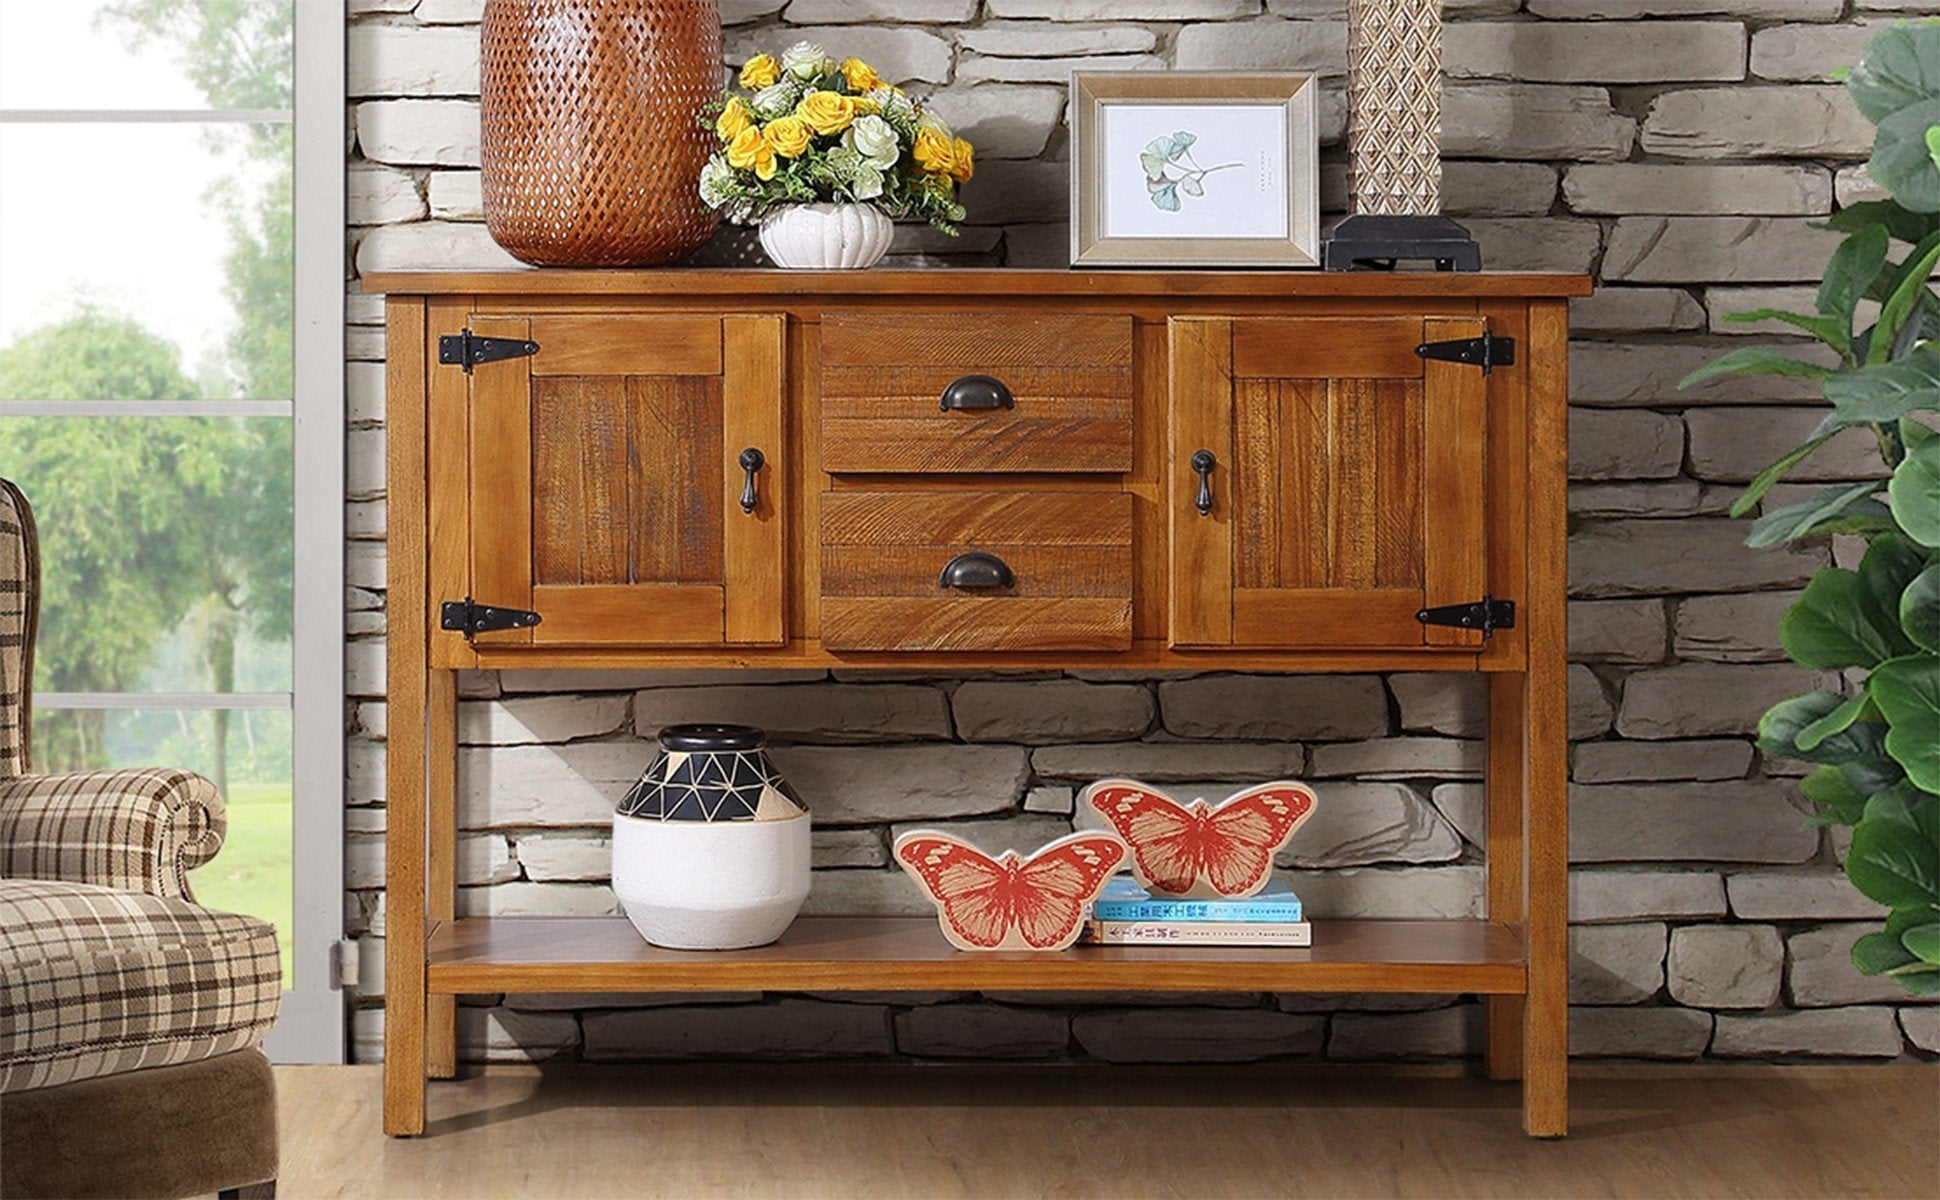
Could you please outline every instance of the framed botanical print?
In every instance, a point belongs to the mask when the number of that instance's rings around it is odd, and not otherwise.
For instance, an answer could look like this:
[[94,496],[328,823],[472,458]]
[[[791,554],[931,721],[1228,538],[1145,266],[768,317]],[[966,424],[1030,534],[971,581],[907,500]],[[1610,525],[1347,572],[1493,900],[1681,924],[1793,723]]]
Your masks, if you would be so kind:
[[1166,72],[1075,72],[1071,83],[1071,258],[1073,265],[1314,267],[1319,265],[1318,148],[1315,111],[1316,78],[1298,73]]

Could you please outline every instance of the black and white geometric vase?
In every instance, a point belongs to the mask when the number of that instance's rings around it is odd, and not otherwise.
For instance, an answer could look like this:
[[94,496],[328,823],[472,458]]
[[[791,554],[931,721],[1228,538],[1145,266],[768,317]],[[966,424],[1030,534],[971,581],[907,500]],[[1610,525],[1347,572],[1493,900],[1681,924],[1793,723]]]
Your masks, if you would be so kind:
[[648,943],[674,949],[735,949],[768,944],[780,936],[800,910],[810,887],[810,818],[807,808],[764,752],[765,736],[756,728],[728,725],[675,725],[660,731],[660,753],[618,806],[614,818],[612,885],[631,923]]
[[806,807],[765,753],[765,734],[749,726],[714,724],[685,724],[665,727],[658,733],[661,752],[620,803],[617,812],[627,816],[668,821],[768,821],[793,819]]

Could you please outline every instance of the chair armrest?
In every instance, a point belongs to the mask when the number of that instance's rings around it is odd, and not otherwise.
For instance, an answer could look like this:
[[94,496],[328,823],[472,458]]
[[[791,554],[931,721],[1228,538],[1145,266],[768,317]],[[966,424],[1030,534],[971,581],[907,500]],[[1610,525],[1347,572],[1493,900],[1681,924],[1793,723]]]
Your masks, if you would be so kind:
[[226,829],[225,805],[213,782],[191,772],[153,768],[21,777],[0,781],[0,877],[51,879],[100,885],[192,900],[187,871],[212,859],[222,843]]

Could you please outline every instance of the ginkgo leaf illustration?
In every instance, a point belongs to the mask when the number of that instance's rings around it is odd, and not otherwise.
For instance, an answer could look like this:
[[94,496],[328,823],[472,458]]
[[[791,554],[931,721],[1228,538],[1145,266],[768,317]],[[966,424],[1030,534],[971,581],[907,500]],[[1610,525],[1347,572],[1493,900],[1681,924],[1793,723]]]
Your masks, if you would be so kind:
[[1181,208],[1180,193],[1196,197],[1205,196],[1204,178],[1213,172],[1242,166],[1237,161],[1208,168],[1201,168],[1190,154],[1190,149],[1198,140],[1196,134],[1181,130],[1152,140],[1140,155],[1140,162],[1146,177],[1148,192],[1154,205],[1163,211],[1178,212]]

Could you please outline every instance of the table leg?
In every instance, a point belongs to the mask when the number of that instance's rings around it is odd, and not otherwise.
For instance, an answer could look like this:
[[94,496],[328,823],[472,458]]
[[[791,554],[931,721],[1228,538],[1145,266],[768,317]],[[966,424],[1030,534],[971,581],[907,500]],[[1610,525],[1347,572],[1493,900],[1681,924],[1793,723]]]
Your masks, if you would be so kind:
[[[455,867],[457,837],[456,798],[456,672],[434,669],[429,676],[427,710],[428,730],[427,772],[428,786],[428,918],[434,925],[455,919],[456,888]],[[426,1059],[428,1076],[435,1079],[451,1079],[457,1071],[456,996],[428,995],[426,1003]]]
[[[1521,672],[1487,674],[1486,846],[1487,916],[1493,923],[1520,924],[1524,918],[1523,842],[1524,789],[1525,680]],[[1489,1078],[1500,1080],[1520,1079],[1524,999],[1521,995],[1484,996],[1486,1023],[1485,1066]]]

